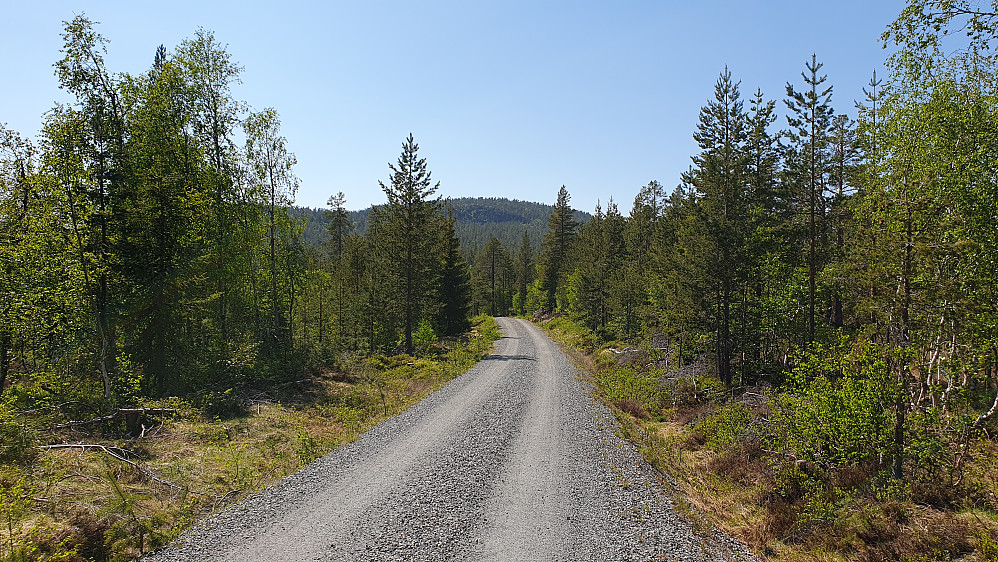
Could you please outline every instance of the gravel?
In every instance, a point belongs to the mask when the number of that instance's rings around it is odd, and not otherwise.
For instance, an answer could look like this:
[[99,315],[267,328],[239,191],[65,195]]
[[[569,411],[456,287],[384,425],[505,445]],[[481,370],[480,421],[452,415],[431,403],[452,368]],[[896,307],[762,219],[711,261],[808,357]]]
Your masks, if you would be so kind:
[[738,543],[716,533],[709,538],[694,534],[689,523],[676,513],[661,475],[643,461],[634,446],[616,435],[617,424],[608,410],[593,400],[560,350],[533,325],[523,320],[498,319],[504,334],[492,355],[409,410],[368,431],[356,441],[334,451],[258,495],[222,511],[182,534],[176,543],[145,558],[156,562],[179,561],[432,560],[655,560],[688,561],[752,559]]

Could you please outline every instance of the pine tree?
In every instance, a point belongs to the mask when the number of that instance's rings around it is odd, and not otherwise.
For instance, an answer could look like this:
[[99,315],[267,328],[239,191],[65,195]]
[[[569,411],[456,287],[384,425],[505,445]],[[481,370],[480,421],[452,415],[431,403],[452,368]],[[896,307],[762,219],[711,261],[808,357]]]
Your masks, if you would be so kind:
[[813,53],[811,62],[806,64],[806,72],[800,73],[805,83],[805,91],[799,92],[788,82],[786,86],[787,98],[784,102],[793,114],[786,117],[791,128],[790,138],[798,147],[804,177],[802,182],[806,188],[806,200],[808,232],[807,238],[808,242],[807,258],[808,266],[808,322],[807,339],[810,344],[815,338],[816,282],[819,269],[819,248],[821,232],[820,220],[825,214],[824,192],[826,183],[827,161],[826,151],[833,112],[830,104],[832,87],[820,89],[828,76],[817,74],[822,67]]
[[492,237],[476,258],[476,279],[479,290],[481,309],[487,311],[490,316],[503,316],[509,313],[512,304],[514,287],[511,281],[515,280],[515,273],[513,269],[513,263],[508,251],[499,241],[496,237]]
[[653,180],[640,189],[634,200],[625,231],[627,246],[627,253],[641,271],[648,265],[655,231],[660,217],[664,214],[667,197],[664,187],[657,181]]
[[784,272],[787,267],[783,255],[787,250],[782,242],[790,232],[788,226],[792,223],[791,198],[786,191],[786,185],[779,181],[782,152],[778,136],[770,133],[769,128],[776,120],[775,101],[765,99],[761,89],[757,89],[750,102],[747,119],[746,158],[746,195],[749,205],[748,226],[744,252],[744,274],[740,281],[740,299],[737,344],[741,351],[741,376],[743,380],[761,372],[772,371],[766,363],[776,359],[776,352],[785,334],[781,327],[792,314],[781,297],[789,282]]
[[715,86],[714,98],[701,109],[699,128],[693,135],[702,152],[693,158],[694,166],[683,180],[695,189],[697,197],[696,202],[709,245],[709,273],[715,281],[709,301],[713,302],[714,313],[717,372],[723,382],[730,385],[732,380],[731,366],[734,350],[731,331],[732,321],[732,307],[739,282],[745,276],[746,262],[745,248],[749,230],[749,202],[746,192],[747,161],[745,149],[747,117],[740,99],[739,83],[733,81],[730,72],[725,68]]
[[544,307],[552,311],[558,307],[557,296],[559,287],[567,274],[569,253],[573,243],[578,225],[574,218],[574,210],[569,206],[570,196],[564,184],[559,190],[554,208],[548,220],[548,231],[545,235],[542,245],[543,251],[540,257],[542,287],[545,293]]
[[346,199],[343,192],[339,192],[335,195],[329,197],[327,203],[331,208],[323,213],[328,222],[327,229],[331,237],[330,242],[333,260],[338,260],[342,254],[346,236],[348,235],[352,227],[348,212],[345,207]]

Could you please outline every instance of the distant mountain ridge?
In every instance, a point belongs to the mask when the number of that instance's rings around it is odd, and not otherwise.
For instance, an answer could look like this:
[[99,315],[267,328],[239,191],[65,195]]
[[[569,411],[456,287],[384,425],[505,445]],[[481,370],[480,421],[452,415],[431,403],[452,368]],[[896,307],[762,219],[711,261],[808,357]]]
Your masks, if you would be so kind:
[[[494,197],[463,197],[448,200],[448,205],[455,219],[455,232],[460,239],[465,256],[473,257],[484,247],[493,236],[510,249],[515,250],[519,248],[525,231],[535,248],[539,247],[547,228],[547,220],[553,210],[553,205]],[[326,227],[328,222],[323,213],[326,209],[300,208],[294,208],[307,219],[304,235],[305,241],[316,246],[329,239]],[[350,219],[356,232],[366,232],[370,212],[370,208],[350,213]],[[576,210],[575,219],[580,222],[587,222],[592,216],[588,213]]]

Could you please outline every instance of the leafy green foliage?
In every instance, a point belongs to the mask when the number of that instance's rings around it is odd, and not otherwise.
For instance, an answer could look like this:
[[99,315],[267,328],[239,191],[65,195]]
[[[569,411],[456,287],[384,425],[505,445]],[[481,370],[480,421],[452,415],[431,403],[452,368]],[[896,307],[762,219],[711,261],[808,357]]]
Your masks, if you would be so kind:
[[829,351],[820,346],[798,358],[797,366],[787,374],[785,388],[774,397],[774,412],[772,422],[772,434],[767,437],[768,444],[790,463],[802,462],[826,469],[838,468],[892,456],[893,423],[890,410],[900,390],[896,381],[889,373],[878,346],[866,343],[848,351],[840,349]]
[[695,431],[706,440],[705,445],[712,450],[721,451],[732,444],[741,433],[746,429],[753,417],[751,412],[741,403],[733,401],[720,407],[698,423]]
[[31,504],[31,492],[30,485],[19,475],[12,478],[5,474],[0,476],[0,522],[5,532],[6,538],[3,545],[12,559],[17,557],[20,550],[17,537],[20,520],[26,513]]
[[421,354],[427,353],[432,345],[438,342],[438,337],[431,324],[427,319],[422,319],[413,334],[412,339],[414,348]]

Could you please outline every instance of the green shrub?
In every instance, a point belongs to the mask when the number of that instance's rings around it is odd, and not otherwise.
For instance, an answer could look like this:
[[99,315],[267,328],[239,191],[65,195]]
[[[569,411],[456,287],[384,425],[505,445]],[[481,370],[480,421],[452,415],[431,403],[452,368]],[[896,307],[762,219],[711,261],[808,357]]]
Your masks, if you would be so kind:
[[771,432],[767,440],[770,448],[781,452],[787,461],[812,463],[823,469],[854,465],[869,459],[890,457],[892,448],[893,421],[891,411],[900,388],[889,372],[876,345],[865,341],[847,352],[841,347],[830,352],[820,347],[800,357],[795,368],[787,374],[786,388],[774,396]]
[[719,452],[730,445],[748,426],[752,419],[752,413],[743,404],[736,402],[729,402],[709,415],[696,426],[696,430],[706,441],[705,446],[710,449]]
[[297,427],[297,437],[293,449],[302,466],[307,465],[322,456],[322,449],[320,443],[315,438],[311,436],[306,427],[299,425]]
[[203,411],[208,417],[215,418],[228,419],[240,416],[246,413],[244,404],[231,387],[223,391],[212,391],[205,394],[201,400],[201,407]]
[[34,432],[24,424],[11,420],[0,418],[0,462],[11,462],[22,461],[34,454],[35,436]]
[[630,366],[608,366],[596,370],[593,376],[594,382],[610,403],[633,401],[639,404],[653,416],[658,415],[662,409],[662,393],[659,391],[657,377],[648,375],[637,371]]
[[998,562],[998,540],[988,531],[984,529],[980,529],[975,534],[978,546],[978,550],[983,557],[987,562]]
[[417,353],[422,354],[427,353],[431,346],[438,342],[438,337],[431,323],[427,320],[423,318],[412,335],[413,345]]
[[21,519],[27,512],[31,504],[31,496],[32,492],[30,484],[19,476],[7,477],[0,475],[0,523],[3,527],[4,540],[3,545],[13,558],[19,548],[18,533]]

